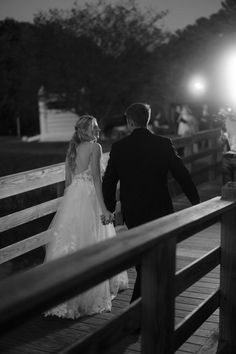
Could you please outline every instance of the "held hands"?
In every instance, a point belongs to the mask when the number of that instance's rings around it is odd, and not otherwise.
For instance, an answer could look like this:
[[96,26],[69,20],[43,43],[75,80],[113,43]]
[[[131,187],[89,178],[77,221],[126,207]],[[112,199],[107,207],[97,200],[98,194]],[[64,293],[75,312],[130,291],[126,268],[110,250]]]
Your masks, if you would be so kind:
[[112,213],[107,210],[106,211],[105,210],[101,216],[100,216],[102,224],[105,225],[106,225],[113,222],[114,218],[114,217],[113,213]]

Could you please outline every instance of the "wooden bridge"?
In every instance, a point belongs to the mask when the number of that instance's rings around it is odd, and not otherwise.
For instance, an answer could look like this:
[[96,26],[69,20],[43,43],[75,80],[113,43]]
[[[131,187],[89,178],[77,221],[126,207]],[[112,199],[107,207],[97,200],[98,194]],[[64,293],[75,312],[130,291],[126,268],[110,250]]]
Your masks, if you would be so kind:
[[[220,157],[216,142],[217,132],[206,132],[187,140],[176,140],[176,145],[193,144],[204,137],[209,139],[208,149],[186,157],[185,162],[192,164],[192,173],[194,177],[200,173],[195,164],[196,160],[209,158],[207,165],[199,164],[201,170],[209,176],[211,182],[198,185],[202,203],[191,208],[183,195],[176,194],[174,198],[176,213],[159,219],[128,231],[122,226],[117,227],[119,236],[52,262],[29,269],[3,279],[0,283],[0,323],[1,327],[0,352],[4,354],[47,353],[100,353],[133,354],[142,352],[146,354],[161,353],[216,353],[219,327],[219,353],[236,353],[235,331],[235,321],[236,303],[235,298],[236,282],[235,278],[236,230],[236,221],[235,184],[223,189],[224,199],[220,197],[222,184],[216,174],[216,165]],[[125,269],[129,270],[130,288],[119,294],[113,302],[112,312],[74,320],[68,320],[51,317],[45,318],[42,314],[45,310],[92,287],[100,282]],[[54,184],[60,185],[56,190],[60,195],[64,178],[64,164],[52,166],[0,178],[0,198],[3,199]],[[59,197],[1,217],[0,222],[0,232],[5,232],[55,212],[60,201]],[[44,231],[0,249],[0,263],[6,263],[28,252],[44,245],[48,242],[48,232]],[[142,263],[142,297],[130,306],[129,303],[135,278],[135,272],[133,266],[138,263]],[[141,325],[141,333],[138,337],[131,333]]]

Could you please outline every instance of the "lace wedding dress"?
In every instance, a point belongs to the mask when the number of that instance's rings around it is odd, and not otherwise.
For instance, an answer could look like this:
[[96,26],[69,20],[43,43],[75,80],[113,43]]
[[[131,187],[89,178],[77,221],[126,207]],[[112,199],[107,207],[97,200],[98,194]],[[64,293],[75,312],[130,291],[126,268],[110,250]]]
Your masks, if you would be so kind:
[[[82,173],[74,176],[71,184],[66,190],[64,196],[56,214],[49,228],[49,232],[52,232],[52,238],[47,246],[46,253],[45,262],[50,261],[112,237],[115,237],[116,233],[113,224],[106,225],[102,225],[100,218],[101,212],[95,189],[91,172],[91,162],[88,168]],[[55,307],[44,313],[45,316],[54,315],[61,317],[74,319],[86,315],[90,315],[106,311],[111,311],[112,300],[117,294],[119,290],[125,290],[128,286],[128,279],[127,272],[123,272],[110,279],[67,301]]]

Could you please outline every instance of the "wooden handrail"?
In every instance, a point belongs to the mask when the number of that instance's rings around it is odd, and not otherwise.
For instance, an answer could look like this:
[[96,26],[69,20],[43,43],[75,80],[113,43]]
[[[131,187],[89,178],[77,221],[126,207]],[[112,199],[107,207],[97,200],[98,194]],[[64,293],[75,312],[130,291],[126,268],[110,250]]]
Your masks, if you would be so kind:
[[[27,221],[33,220],[37,217],[41,217],[52,213],[56,211],[56,209],[60,202],[61,198],[57,198],[48,202],[43,203],[33,207],[0,218],[0,223],[2,230],[7,230],[14,227],[22,224]],[[49,231],[45,231],[27,238],[0,249],[0,264],[1,264],[17,257],[48,243],[50,240],[51,235]],[[200,223],[196,224],[194,229],[187,230],[179,235],[177,235],[179,242],[189,237],[194,233],[199,232],[213,224],[218,221],[218,214],[214,218],[208,219],[210,218],[205,219]]]
[[205,157],[211,155],[217,151],[219,152],[221,151],[221,147],[219,146],[216,148],[209,148],[203,151],[194,153],[194,159],[192,155],[184,157],[183,156],[183,160],[185,163],[189,163]]
[[179,148],[180,147],[182,147],[191,144],[201,141],[205,139],[215,139],[219,137],[220,135],[220,129],[218,128],[214,129],[208,130],[198,132],[191,136],[181,137],[174,137],[172,140],[175,146]]
[[176,277],[175,296],[177,296],[181,293],[187,288],[189,287],[196,282],[206,274],[216,267],[220,262],[220,247],[216,247],[216,248],[209,252],[205,255],[199,259],[184,268],[180,270],[176,273]]
[[45,216],[55,212],[57,209],[59,205],[62,198],[63,197],[60,197],[37,205],[2,217],[0,217],[0,232],[2,232],[13,228],[24,224],[31,221]]
[[[65,167],[64,162],[57,164],[36,169],[7,176],[0,177],[0,200],[9,197],[54,184],[62,182],[65,180]],[[209,131],[201,132],[189,137],[175,137],[171,139],[176,147],[180,147],[194,143],[202,140],[203,139],[211,139],[215,140],[219,134],[219,129],[215,129]],[[215,153],[221,149],[216,146],[197,153],[194,153],[190,156],[184,158],[185,163],[191,163],[200,158],[205,156],[209,156]]]
[[[51,184],[63,182],[64,178],[64,163],[54,165],[45,167],[0,178],[0,199],[5,198],[20,193],[47,186]],[[57,198],[30,208],[28,208],[0,218],[0,231],[2,232],[52,213],[56,211],[61,199]],[[45,244],[49,241],[49,237],[46,233],[37,234],[27,239],[1,249],[0,252],[0,263],[5,262]],[[208,149],[192,156],[188,156],[184,158],[185,163],[193,162],[195,159],[204,157],[215,152],[215,149]],[[203,133],[199,133],[195,136],[187,138],[195,141],[201,139],[206,136],[215,138],[218,133],[218,129],[214,131],[207,131]],[[181,138],[172,139],[179,142],[183,141],[186,142],[186,138]],[[209,165],[203,169],[209,170],[212,167]],[[104,158],[107,158],[107,154],[104,154]],[[184,237],[188,237],[187,233]]]
[[37,267],[24,273],[14,276],[9,279],[2,281],[0,291],[0,323],[4,323],[18,317],[22,320],[31,312],[36,313],[61,302],[69,297],[82,292],[121,271],[140,261],[143,254],[162,242],[172,238],[179,234],[195,229],[203,220],[213,218],[235,208],[235,203],[231,201],[226,201],[216,197],[211,200],[195,206],[164,217],[141,226],[122,233],[116,238],[110,239],[83,250],[74,253],[70,255]]
[[[1,282],[0,293],[0,322],[3,331],[12,328],[13,324],[21,323],[29,318],[86,290],[140,261],[143,262],[143,281],[142,304],[141,308],[143,312],[142,325],[144,329],[142,342],[146,353],[153,353],[153,349],[158,349],[160,353],[166,353],[166,347],[171,352],[178,348],[219,305],[219,290],[214,293],[179,325],[171,330],[173,326],[174,307],[173,300],[175,295],[173,291],[168,292],[166,288],[167,284],[175,284],[165,272],[161,272],[163,264],[160,253],[165,259],[170,250],[167,243],[172,242],[172,250],[169,256],[174,265],[175,241],[177,236],[186,233],[191,233],[203,222],[213,220],[222,215],[235,213],[236,202],[228,201],[216,197],[211,200],[174,214],[159,219],[120,234],[117,238],[110,239],[70,255],[45,264],[10,278]],[[140,316],[140,299],[111,322],[88,337],[95,339],[95,344],[91,344],[87,337],[83,340],[75,343],[62,353],[74,353],[84,347],[87,353],[92,353],[95,345],[99,348],[107,334],[115,341],[121,340],[125,332],[131,331],[137,327]],[[184,290],[194,281],[208,272],[219,263],[219,249],[217,248],[181,271],[176,273],[175,280],[176,294]],[[166,321],[165,328],[169,328],[168,337],[162,332],[162,342],[153,341],[152,331],[156,331],[155,326],[150,327],[150,316],[155,321],[164,309],[163,305],[167,300],[160,293],[170,295],[168,314],[163,311],[162,324]],[[151,290],[149,285],[147,293],[145,284],[151,276],[158,292]],[[152,267],[152,258],[157,264],[157,268]],[[161,274],[160,281],[155,282],[155,277]],[[170,267],[170,275],[174,276],[173,267]],[[150,299],[150,294],[156,294],[154,298]],[[170,347],[170,341],[172,335],[173,339]],[[159,284],[163,285],[160,292]],[[156,251],[160,254],[156,258]],[[116,331],[119,324],[120,331]],[[166,250],[164,253],[163,245]]]
[[0,200],[11,196],[26,192],[60,182],[65,181],[65,168],[64,163],[59,163],[54,165],[53,165],[35,169],[30,171],[22,172],[13,175],[5,176],[0,178]]
[[16,242],[10,245],[0,249],[0,264],[1,264],[15,258],[35,249],[46,244],[50,241],[52,235],[50,234],[49,229],[45,231],[28,238],[26,238],[18,242]]
[[[64,168],[64,163],[54,165],[45,167],[0,178],[0,199],[5,198],[20,193],[47,186],[51,184],[63,182],[65,173]],[[0,218],[0,231],[5,231],[41,217],[52,213],[56,211],[61,199],[59,198],[14,213]],[[0,263],[5,262],[45,244],[49,241],[49,237],[46,233],[37,234],[27,239],[1,249],[0,252]],[[178,144],[189,142],[198,141],[205,137],[210,137],[215,139],[219,132],[219,128],[212,131],[207,131],[198,133],[194,136],[181,138],[177,136],[173,141]],[[217,151],[219,151],[219,146],[196,153],[192,156],[188,156],[183,159],[187,163],[191,163],[197,159],[213,154]],[[194,174],[200,173],[202,171],[208,171],[213,167],[209,165],[200,170],[192,172]],[[187,234],[180,236],[185,238],[191,235]],[[108,154],[103,154],[106,159]],[[203,222],[201,227],[206,227]],[[174,182],[170,179],[170,183]]]

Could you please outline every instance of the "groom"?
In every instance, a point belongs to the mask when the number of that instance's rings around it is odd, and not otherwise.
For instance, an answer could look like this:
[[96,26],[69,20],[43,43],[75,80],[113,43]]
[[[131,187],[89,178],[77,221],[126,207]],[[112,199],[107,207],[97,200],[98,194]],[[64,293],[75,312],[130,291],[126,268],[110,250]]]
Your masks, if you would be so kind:
[[[168,172],[170,172],[177,181],[188,198],[191,204],[194,205],[200,202],[199,195],[188,171],[176,151],[169,138],[164,137],[152,134],[147,128],[151,113],[151,108],[147,104],[141,103],[134,103],[128,107],[125,114],[128,128],[131,134],[123,139],[113,144],[110,152],[110,156],[103,180],[103,194],[105,203],[109,211],[114,212],[116,204],[116,192],[117,182],[120,181],[120,192],[121,210],[124,221],[128,228],[132,228],[174,212],[171,198],[168,189]],[[136,265],[137,276],[131,301],[132,302],[141,296],[141,267]]]

